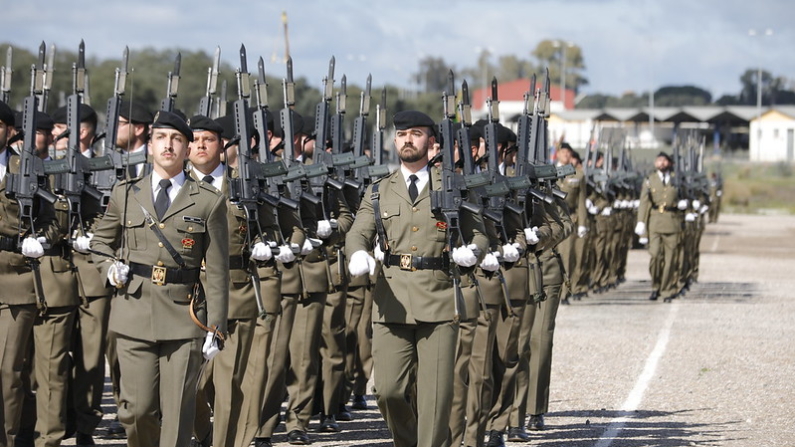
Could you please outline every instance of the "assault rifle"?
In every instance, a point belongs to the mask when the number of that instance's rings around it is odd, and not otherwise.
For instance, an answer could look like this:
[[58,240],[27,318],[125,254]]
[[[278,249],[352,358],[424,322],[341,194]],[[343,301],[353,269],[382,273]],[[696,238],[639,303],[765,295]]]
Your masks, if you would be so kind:
[[212,67],[208,67],[208,76],[205,96],[201,98],[198,111],[198,114],[209,118],[213,118],[213,109],[214,97],[216,92],[217,82],[219,74],[220,56],[220,47],[217,47],[214,54]]
[[380,103],[376,105],[376,120],[373,133],[371,153],[372,165],[367,168],[365,176],[368,180],[371,183],[380,178],[389,175],[389,167],[383,164],[384,138],[384,131],[386,124],[386,114],[387,110],[386,99],[386,89],[385,86],[382,90]]
[[178,52],[176,58],[173,72],[168,72],[168,80],[166,97],[161,101],[160,110],[163,110],[173,112],[178,91],[179,86],[181,63],[181,53]]
[[[361,92],[359,112],[359,116],[354,120],[353,141],[353,149],[351,155],[351,161],[347,167],[354,172],[352,180],[356,183],[350,185],[358,188],[360,196],[364,193],[364,187],[368,178],[366,168],[370,166],[370,159],[364,153],[366,142],[366,121],[369,113],[371,94],[371,86],[372,76],[368,74],[365,90]],[[346,185],[349,185],[350,177],[346,177]]]
[[303,188],[302,180],[306,178],[307,174],[304,164],[300,163],[295,160],[295,143],[294,138],[295,132],[292,113],[292,110],[295,105],[295,86],[293,78],[293,67],[292,58],[289,56],[286,64],[286,77],[283,81],[283,89],[284,107],[280,112],[280,120],[284,134],[283,139],[284,146],[282,158],[288,171],[284,178],[284,183],[291,199],[298,201],[303,201],[316,206],[319,202],[319,198],[313,194],[306,193]]
[[86,195],[97,201],[101,201],[103,194],[86,182],[90,173],[89,159],[82,154],[80,143],[80,125],[81,121],[80,108],[85,87],[85,53],[84,42],[81,41],[78,53],[78,62],[72,66],[73,78],[73,92],[67,99],[67,125],[68,145],[65,158],[48,163],[59,164],[63,163],[63,167],[60,173],[55,176],[55,192],[64,196],[69,206],[70,224],[70,237],[83,236],[85,230],[82,218],[82,204],[83,196]]
[[[482,214],[482,206],[466,201],[467,187],[462,174],[455,173],[455,142],[453,121],[456,109],[454,80],[452,70],[448,76],[450,86],[452,86],[451,95],[446,90],[443,94],[443,118],[439,126],[443,145],[439,154],[429,161],[429,166],[432,166],[441,159],[441,187],[439,191],[429,183],[428,187],[430,192],[431,208],[434,214],[440,214],[444,219],[446,226],[447,245],[449,250],[464,244],[460,226],[460,211]],[[460,319],[460,314],[463,307],[463,296],[460,287],[460,268],[451,262],[450,267],[450,272],[453,279],[455,308],[455,320]]]
[[5,66],[0,67],[0,100],[8,105],[10,101],[11,83],[13,70],[12,69],[12,60],[13,50],[11,46],[9,46],[6,53],[6,59]]
[[[38,101],[37,110],[41,112],[46,112],[47,110],[49,95],[51,88],[54,69],[55,47],[54,43],[50,45],[49,53],[47,53],[45,43],[41,42],[39,49],[39,58],[38,60],[41,73],[40,79],[35,81],[39,84],[36,87]],[[45,54],[47,54],[47,61],[45,64]]]

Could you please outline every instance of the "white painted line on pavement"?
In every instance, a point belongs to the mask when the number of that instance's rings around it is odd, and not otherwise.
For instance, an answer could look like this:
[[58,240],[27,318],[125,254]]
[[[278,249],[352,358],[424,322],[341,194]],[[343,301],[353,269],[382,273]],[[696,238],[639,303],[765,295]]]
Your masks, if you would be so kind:
[[716,252],[717,250],[720,238],[720,236],[721,235],[717,234],[713,241],[710,252]]
[[647,359],[643,370],[637,380],[634,387],[624,402],[620,410],[623,416],[613,419],[597,443],[595,447],[609,447],[616,438],[626,423],[632,418],[630,414],[637,410],[642,400],[650,381],[654,375],[659,361],[664,353],[668,343],[672,326],[675,320],[675,316],[679,308],[679,300],[674,300],[670,305],[668,317],[658,335],[657,342],[654,348]]

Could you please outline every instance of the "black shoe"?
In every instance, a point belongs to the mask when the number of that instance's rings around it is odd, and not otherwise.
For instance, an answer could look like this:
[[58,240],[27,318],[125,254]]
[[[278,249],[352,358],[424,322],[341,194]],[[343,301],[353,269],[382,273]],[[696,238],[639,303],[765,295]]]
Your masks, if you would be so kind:
[[309,438],[305,431],[301,430],[293,430],[288,433],[287,438],[289,444],[294,445],[306,445],[310,444]]
[[562,305],[570,305],[570,302],[568,298],[563,298],[560,303]]
[[531,415],[528,426],[530,430],[534,430],[539,431],[545,429],[545,424],[543,414],[537,415]]
[[509,427],[508,432],[507,441],[512,442],[522,442],[529,441],[530,437],[527,433],[524,427]]
[[126,436],[126,432],[124,428],[117,418],[111,422],[106,431],[106,435],[109,437],[114,437],[114,438]]
[[340,404],[336,416],[335,415],[336,420],[341,421],[352,421],[353,419],[351,414],[344,404]]
[[78,432],[76,432],[75,437],[75,446],[94,446],[95,444],[92,435]]
[[672,297],[667,297],[662,300],[666,303],[669,303],[673,301],[676,297],[674,296]]
[[212,444],[212,432],[209,432],[203,440],[199,440],[195,438],[192,438],[190,442],[190,447],[210,447]]
[[255,438],[254,442],[254,446],[257,447],[272,447],[272,443],[270,438]]
[[364,396],[356,394],[353,398],[351,408],[355,410],[366,410],[368,407],[367,402]]
[[499,431],[493,431],[495,430],[489,432],[489,439],[487,443],[486,442],[486,447],[505,447],[505,444],[503,440],[503,432]]
[[654,301],[658,299],[659,293],[658,291],[653,291],[649,297],[649,300]]
[[14,447],[34,447],[34,428],[21,428],[15,438]]
[[322,418],[322,422],[318,430],[319,432],[323,432],[332,433],[340,432],[340,428],[334,416],[329,416]]

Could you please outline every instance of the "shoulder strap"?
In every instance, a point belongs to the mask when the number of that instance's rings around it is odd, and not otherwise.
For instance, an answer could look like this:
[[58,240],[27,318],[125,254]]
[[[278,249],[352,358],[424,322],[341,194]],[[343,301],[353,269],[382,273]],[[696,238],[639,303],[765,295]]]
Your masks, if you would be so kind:
[[154,232],[156,236],[170,255],[179,266],[181,268],[186,269],[187,265],[182,257],[168,240],[156,224],[157,223],[148,211],[142,206],[140,206],[145,216],[147,226]]
[[388,256],[389,246],[380,211],[380,202],[379,183],[373,183],[372,188],[371,196],[370,196],[372,203],[375,220],[376,230],[378,235],[380,248],[385,253],[385,260]]

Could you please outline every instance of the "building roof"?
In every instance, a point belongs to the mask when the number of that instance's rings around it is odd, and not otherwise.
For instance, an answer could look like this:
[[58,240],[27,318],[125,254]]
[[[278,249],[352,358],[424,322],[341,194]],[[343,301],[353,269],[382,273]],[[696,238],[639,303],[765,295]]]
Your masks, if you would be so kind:
[[[634,122],[647,122],[652,114],[656,122],[692,122],[723,123],[734,125],[741,123],[748,123],[758,117],[759,111],[755,106],[687,106],[683,107],[655,107],[652,111],[650,107],[630,108],[611,107],[600,109],[573,109],[554,112],[551,114],[565,121],[582,121],[586,120],[603,121]],[[773,110],[778,111],[783,114],[795,118],[795,106],[787,105],[785,106],[776,106],[762,109],[763,114]]]
[[[507,102],[524,101],[524,94],[530,91],[530,81],[527,79],[519,79],[512,81],[498,84],[498,93],[500,102]],[[486,98],[491,97],[491,87],[478,89],[471,93],[471,102],[473,110],[480,110],[484,108]],[[566,89],[565,100],[565,109],[574,109],[575,103],[575,94],[574,90]],[[560,102],[562,97],[560,85],[550,85],[550,100]],[[537,83],[536,88],[541,88],[541,84]]]

